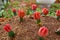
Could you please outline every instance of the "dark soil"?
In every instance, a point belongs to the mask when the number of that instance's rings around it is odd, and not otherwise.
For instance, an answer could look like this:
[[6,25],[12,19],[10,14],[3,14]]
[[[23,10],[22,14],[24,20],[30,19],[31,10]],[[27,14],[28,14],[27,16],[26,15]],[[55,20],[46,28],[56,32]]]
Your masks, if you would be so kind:
[[[21,23],[20,24],[19,19],[18,17],[13,17],[13,18],[6,22],[4,22],[0,23],[0,40],[38,40],[38,34],[37,33],[39,29],[41,26],[39,26],[36,24],[34,19],[26,18],[25,16],[24,20],[25,21]],[[46,16],[48,17],[44,17],[40,18],[42,19],[42,23],[44,27],[45,25],[49,30],[49,35],[43,39],[47,40],[60,40],[60,35],[56,35],[55,32],[60,26],[60,22],[55,19],[56,18],[50,17]],[[15,33],[16,34],[14,38],[12,39],[13,38],[9,38],[9,37],[5,31],[4,32],[3,27],[6,23],[7,25],[7,23],[11,25],[12,27],[12,29]]]

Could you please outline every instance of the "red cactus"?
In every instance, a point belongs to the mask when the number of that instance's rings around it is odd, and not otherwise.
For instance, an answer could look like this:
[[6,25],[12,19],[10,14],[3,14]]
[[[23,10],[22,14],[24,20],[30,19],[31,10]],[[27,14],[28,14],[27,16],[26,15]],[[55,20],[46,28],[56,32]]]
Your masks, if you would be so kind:
[[56,13],[57,16],[60,16],[60,10],[57,10]]
[[13,8],[12,11],[15,12],[16,12],[16,8]]
[[32,4],[31,8],[33,9],[31,10],[36,10],[37,6],[36,4]]
[[48,29],[44,26],[40,28],[38,32],[38,34],[40,37],[44,37],[48,35]]
[[18,10],[18,16],[22,18],[26,15],[25,14],[24,10]]
[[43,8],[42,11],[44,15],[47,15],[49,11],[48,10],[47,8]]
[[39,20],[40,18],[40,13],[38,12],[34,12],[34,19]]
[[4,30],[8,32],[12,31],[11,30],[11,28],[10,24],[7,24],[4,26]]

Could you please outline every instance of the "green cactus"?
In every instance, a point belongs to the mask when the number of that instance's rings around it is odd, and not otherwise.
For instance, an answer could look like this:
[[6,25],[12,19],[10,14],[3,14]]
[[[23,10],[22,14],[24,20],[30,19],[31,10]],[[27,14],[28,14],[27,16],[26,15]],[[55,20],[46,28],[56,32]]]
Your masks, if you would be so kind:
[[11,31],[9,32],[8,33],[9,37],[14,37],[15,35],[16,34],[12,31]]

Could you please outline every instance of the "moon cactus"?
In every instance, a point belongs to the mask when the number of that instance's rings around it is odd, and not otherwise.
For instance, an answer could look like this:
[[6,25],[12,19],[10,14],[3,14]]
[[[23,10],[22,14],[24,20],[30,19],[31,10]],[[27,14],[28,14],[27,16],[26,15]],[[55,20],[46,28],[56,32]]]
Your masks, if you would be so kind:
[[35,20],[37,20],[37,24],[38,24],[42,21],[40,19],[41,17],[39,12],[34,12],[34,16],[33,14]]
[[37,5],[36,4],[32,4],[31,7],[32,10],[36,10],[37,9]]
[[60,10],[57,10],[56,12],[57,20],[59,20],[60,18]]
[[7,33],[8,31],[8,35],[11,37],[14,37],[15,33],[13,32],[11,27],[10,24],[6,24],[4,27],[4,29]]
[[20,18],[20,22],[24,21],[23,20],[23,16],[24,18],[25,14],[24,10],[18,10],[18,15]]
[[16,13],[16,9],[14,8],[13,7],[12,11],[14,14],[14,16],[18,15]]
[[48,10],[47,8],[43,8],[42,11],[43,14],[46,15],[47,15],[49,11]]
[[40,28],[38,32],[38,36],[39,35],[41,40],[43,40],[43,36],[44,37],[48,35],[48,28],[47,28],[44,26]]

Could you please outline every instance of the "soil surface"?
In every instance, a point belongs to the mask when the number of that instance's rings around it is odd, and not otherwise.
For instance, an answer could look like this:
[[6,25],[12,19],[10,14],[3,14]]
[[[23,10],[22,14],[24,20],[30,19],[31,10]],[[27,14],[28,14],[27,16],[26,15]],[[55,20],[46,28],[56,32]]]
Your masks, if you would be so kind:
[[[31,19],[26,17],[24,18],[24,22],[20,23],[19,21],[19,17],[15,16],[17,17],[14,17],[8,21],[4,22],[1,22],[0,25],[0,40],[38,40],[38,34],[37,33],[39,29],[41,26],[38,26],[35,22],[37,22],[33,19]],[[41,17],[42,23],[43,25],[42,26],[46,26],[49,30],[49,35],[46,37],[43,38],[46,40],[60,40],[60,35],[56,35],[55,32],[60,26],[60,22],[55,19],[56,18],[50,17],[46,16],[48,17]],[[4,31],[3,28],[4,25],[7,24],[7,23],[11,25],[12,27],[12,29],[15,33],[16,34],[14,38],[8,38],[10,37],[6,34],[8,33]]]
[[[8,20],[9,21],[1,22],[0,23],[0,40],[38,40],[38,34],[37,33],[39,29],[41,26],[38,26],[36,23],[36,20],[25,17],[24,20],[24,22],[20,23],[19,21],[19,17],[14,17]],[[44,37],[44,40],[60,40],[60,35],[56,35],[55,32],[60,26],[60,22],[55,19],[56,18],[50,17],[41,17],[42,23],[43,25],[42,26],[46,26],[49,30],[49,35],[46,37]],[[12,27],[12,29],[15,33],[16,34],[14,38],[9,38],[8,34],[7,36],[8,33],[3,30],[4,25],[7,24],[7,23],[11,25]],[[2,21],[6,20],[4,19],[2,20]],[[11,7],[10,6],[10,8],[11,8]],[[1,18],[0,19],[1,21]]]

